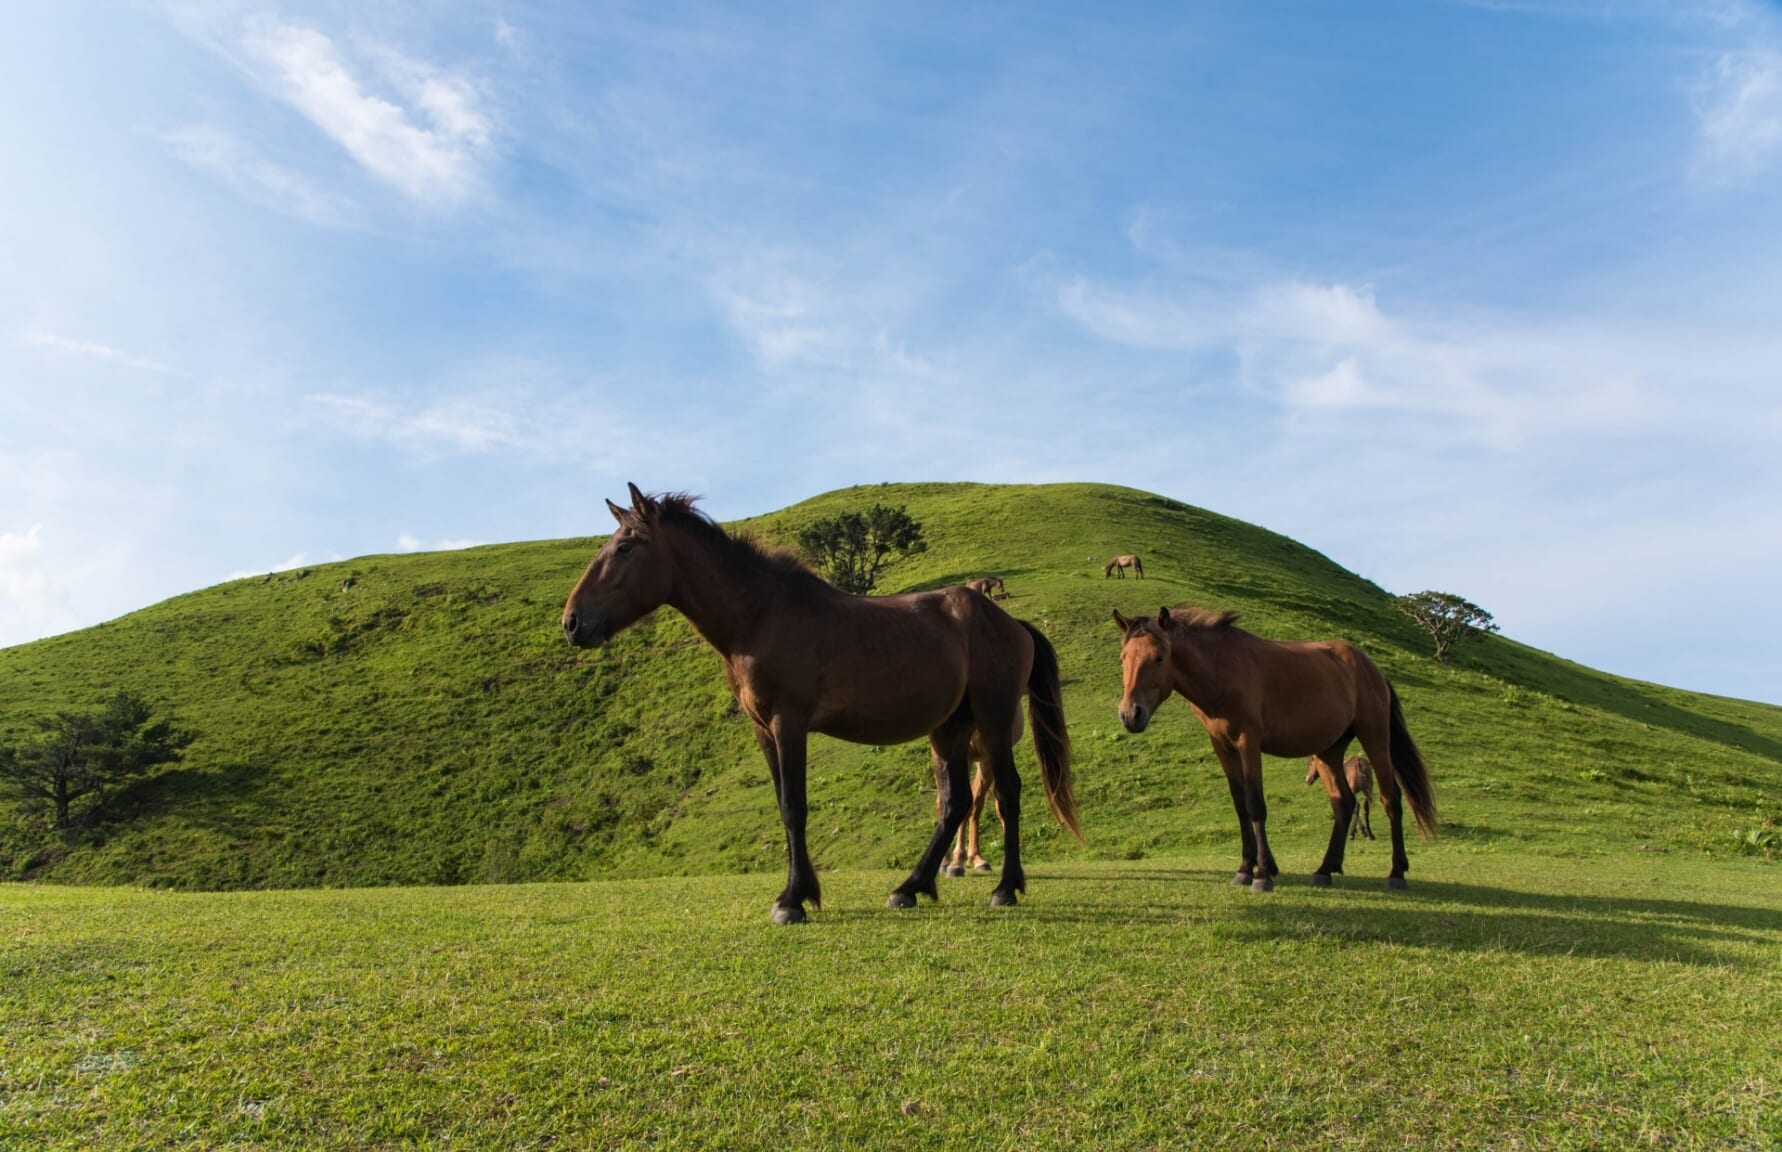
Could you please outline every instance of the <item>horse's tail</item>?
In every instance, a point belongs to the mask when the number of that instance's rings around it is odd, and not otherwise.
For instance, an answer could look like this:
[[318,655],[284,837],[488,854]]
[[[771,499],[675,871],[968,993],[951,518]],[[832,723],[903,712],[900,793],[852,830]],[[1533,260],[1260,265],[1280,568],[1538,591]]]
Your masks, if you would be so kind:
[[1136,574],[1140,577],[1144,577],[1144,572],[1141,558],[1136,555],[1133,558],[1133,567]]
[[1388,684],[1390,699],[1390,751],[1394,773],[1410,803],[1420,834],[1426,839],[1436,838],[1438,819],[1432,784],[1425,764],[1406,724],[1395,688]]
[[1084,839],[1077,820],[1070,771],[1071,746],[1062,702],[1061,679],[1055,650],[1047,638],[1030,623],[1019,621],[1033,639],[1034,659],[1028,682],[1033,743],[1041,769],[1048,804],[1058,821],[1080,841]]

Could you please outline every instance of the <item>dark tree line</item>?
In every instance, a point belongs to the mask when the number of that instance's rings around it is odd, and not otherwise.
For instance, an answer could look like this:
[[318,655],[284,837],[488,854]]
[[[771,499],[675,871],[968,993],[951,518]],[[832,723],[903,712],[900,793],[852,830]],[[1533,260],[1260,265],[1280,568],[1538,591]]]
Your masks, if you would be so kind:
[[28,806],[49,809],[57,830],[88,825],[100,816],[109,797],[125,785],[161,765],[178,761],[193,736],[177,724],[171,713],[157,717],[148,702],[121,690],[97,711],[62,711],[36,721],[36,732],[20,741],[0,744],[0,793]]

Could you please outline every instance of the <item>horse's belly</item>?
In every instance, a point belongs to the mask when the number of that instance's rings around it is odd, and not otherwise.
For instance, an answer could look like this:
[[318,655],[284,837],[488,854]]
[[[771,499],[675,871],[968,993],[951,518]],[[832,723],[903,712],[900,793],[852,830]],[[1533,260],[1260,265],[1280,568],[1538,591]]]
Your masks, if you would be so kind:
[[926,737],[948,719],[958,707],[964,693],[964,684],[954,685],[929,679],[899,685],[861,699],[837,701],[817,712],[812,721],[812,730],[853,743],[892,745]]

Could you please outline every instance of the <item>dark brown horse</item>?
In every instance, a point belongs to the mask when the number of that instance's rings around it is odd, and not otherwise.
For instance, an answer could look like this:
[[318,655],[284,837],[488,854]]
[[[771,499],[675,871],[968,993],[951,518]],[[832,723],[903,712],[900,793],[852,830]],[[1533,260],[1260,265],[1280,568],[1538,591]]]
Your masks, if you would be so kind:
[[969,747],[975,733],[992,766],[1005,829],[1005,860],[991,904],[1012,905],[1026,885],[1017,847],[1021,788],[1010,737],[1023,694],[1031,700],[1034,741],[1048,800],[1059,821],[1079,837],[1069,774],[1069,746],[1054,648],[1037,629],[1011,617],[983,596],[960,587],[885,597],[856,596],[836,590],[794,559],[725,532],[682,495],[646,497],[633,484],[630,508],[607,503],[620,528],[601,546],[567,601],[560,623],[570,644],[594,648],[663,603],[678,609],[723,657],[725,676],[742,713],[749,717],[775,786],[788,846],[789,878],[772,911],[778,924],[803,921],[805,901],[820,904],[820,886],[807,852],[806,737],[814,731],[852,742],[888,745],[928,736],[936,761],[942,819],[912,872],[887,900],[891,907],[913,907],[919,893],[937,898],[935,879],[943,855],[969,805]]
[[1144,574],[1142,562],[1139,556],[1134,554],[1126,554],[1113,557],[1104,568],[1104,577],[1116,574],[1124,580],[1126,569],[1131,568],[1139,578],[1143,578]]
[[[969,866],[972,871],[987,872],[993,869],[980,853],[981,814],[992,789],[994,773],[981,741],[974,735],[969,750],[974,767],[971,785],[970,807],[956,835],[949,853],[943,857],[943,870],[951,877],[964,876]],[[1010,745],[1018,744],[1023,732],[1023,720],[1018,708]],[[937,759],[935,766],[938,780],[942,767]],[[937,817],[940,811],[940,800],[937,792]]]
[[1406,726],[1396,693],[1372,660],[1346,642],[1279,643],[1262,639],[1235,627],[1236,613],[1163,608],[1154,620],[1113,615],[1122,632],[1123,694],[1119,716],[1128,732],[1143,732],[1158,707],[1175,691],[1187,699],[1207,731],[1226,775],[1240,825],[1243,859],[1232,883],[1267,892],[1279,871],[1266,839],[1266,810],[1261,773],[1261,756],[1314,757],[1332,803],[1333,827],[1326,853],[1311,882],[1330,885],[1332,873],[1342,871],[1346,834],[1356,803],[1342,765],[1350,741],[1358,739],[1374,767],[1391,827],[1392,863],[1386,886],[1402,889],[1408,864],[1403,839],[1401,791],[1408,797],[1421,834],[1433,837],[1437,820],[1431,781]]
[[[1348,757],[1343,763],[1343,774],[1358,804],[1349,826],[1348,838],[1352,840],[1361,835],[1370,840],[1376,839],[1371,830],[1371,809],[1374,790],[1372,764],[1365,756]],[[1316,757],[1309,760],[1305,782],[1308,786],[1320,781],[1322,774]]]
[[965,587],[994,599],[1004,599],[1008,595],[1003,580],[994,576],[987,576],[967,581]]

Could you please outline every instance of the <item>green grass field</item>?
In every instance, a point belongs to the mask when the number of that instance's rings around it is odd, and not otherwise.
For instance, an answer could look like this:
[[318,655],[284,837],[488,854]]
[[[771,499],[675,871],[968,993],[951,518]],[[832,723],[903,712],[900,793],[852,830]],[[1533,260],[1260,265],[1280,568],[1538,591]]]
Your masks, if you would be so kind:
[[[768,925],[769,878],[717,876],[542,885],[203,894],[32,886],[0,891],[0,1148],[1192,1148],[1782,1148],[1782,893],[1763,864],[1630,854],[1591,859],[1433,854],[1408,892],[1387,894],[1373,878],[1319,891],[1293,883],[1263,897],[1227,885],[1228,853],[1155,862],[1039,865],[1021,908],[989,910],[987,877],[945,882],[942,903],[900,913],[880,907],[893,872],[827,873],[827,905],[800,929]],[[1357,855],[1377,867],[1385,849],[1364,843]]]
[[[1029,893],[1018,909],[988,909],[989,878],[942,880],[942,903],[894,913],[881,905],[933,828],[927,750],[812,742],[810,831],[827,901],[807,927],[776,930],[766,916],[785,864],[772,787],[709,649],[670,611],[592,653],[563,644],[556,617],[595,540],[509,544],[450,554],[374,557],[203,589],[87,631],[0,651],[0,734],[125,687],[175,708],[199,734],[185,763],[135,787],[97,828],[55,835],[27,812],[0,821],[0,875],[36,882],[0,885],[0,1148],[1309,1148],[1782,1148],[1782,879],[1774,863],[1782,805],[1782,709],[1628,681],[1495,637],[1438,666],[1384,590],[1284,537],[1157,496],[1107,486],[898,485],[831,493],[748,525],[782,543],[813,517],[876,500],[904,504],[927,526],[931,550],[893,572],[895,591],[996,573],[1060,651],[1086,847],[1059,833],[1030,786]],[[1326,839],[1329,807],[1296,763],[1266,763],[1271,843],[1287,875],[1268,896],[1229,887],[1238,841],[1223,778],[1188,707],[1172,701],[1138,738],[1118,728],[1119,638],[1108,615],[1185,602],[1240,609],[1250,630],[1276,638],[1341,636],[1364,646],[1396,684],[1443,809],[1443,837],[1411,843],[1410,891],[1385,892],[1386,841],[1355,844],[1335,890],[1304,885]],[[1143,553],[1149,579],[1104,580],[1107,555]]]

